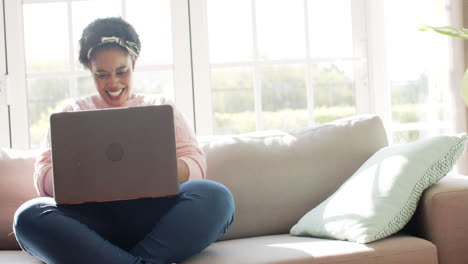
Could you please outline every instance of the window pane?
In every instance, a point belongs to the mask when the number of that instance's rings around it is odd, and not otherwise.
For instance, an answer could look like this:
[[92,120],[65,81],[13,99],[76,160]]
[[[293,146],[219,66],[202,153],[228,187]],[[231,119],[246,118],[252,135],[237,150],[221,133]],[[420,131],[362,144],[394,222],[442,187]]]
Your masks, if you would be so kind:
[[344,62],[340,63],[322,63],[312,65],[312,82],[314,94],[314,117],[316,122],[321,123],[332,121],[344,117],[356,114],[355,93],[354,68],[353,62]]
[[29,120],[31,148],[35,148],[39,147],[49,127],[49,117],[52,112],[57,112],[60,106],[60,102],[68,98],[69,98],[68,81],[69,80],[57,78],[57,79],[27,79],[28,95]]
[[239,68],[213,69],[211,74],[213,115],[214,120],[213,125],[214,134],[228,134],[243,133],[255,131],[254,93],[253,90],[252,67],[237,67]]
[[253,46],[252,39],[252,23],[251,0],[207,0],[209,36],[210,58],[211,63],[225,62],[244,61],[252,59],[252,50]]
[[[143,72],[133,72],[133,81],[132,92],[136,93],[155,94],[162,94],[169,99],[174,100],[173,76],[172,71],[147,71]],[[98,93],[95,87],[94,81],[91,76],[87,76],[83,77],[79,77],[77,80],[77,85],[78,89],[79,97],[83,97],[98,94]]]
[[[449,25],[446,2],[441,0],[420,0],[408,1],[396,0],[394,1],[385,1],[386,14],[387,50],[388,65],[391,94],[392,120],[397,131],[402,130],[401,126],[413,123],[413,126],[428,128],[428,131],[413,131],[395,132],[396,136],[403,134],[407,136],[398,136],[395,140],[402,142],[412,141],[440,133],[440,129],[450,117],[449,98],[450,94],[447,89],[449,85],[449,50],[447,38],[433,32],[423,32],[417,30],[422,24],[435,25]],[[400,7],[405,4],[404,10]]]
[[74,62],[76,66],[76,69],[83,69],[83,66],[78,62],[79,44],[79,40],[81,37],[83,29],[91,22],[98,18],[112,17],[117,16],[121,16],[121,4],[120,0],[90,0],[86,1],[73,1],[72,4],[73,32],[73,42],[76,52],[74,52]]
[[[26,55],[27,72],[64,71],[69,69],[68,59],[69,53],[69,41],[67,24],[67,7],[66,3],[42,3],[40,4],[27,4],[23,5],[24,19],[25,57]],[[45,14],[54,14],[52,15],[43,15]]]
[[97,90],[95,86],[94,81],[91,76],[88,76],[84,77],[78,77],[77,80],[77,85],[79,97],[85,97],[93,95],[98,94]]
[[351,15],[351,0],[335,0],[319,1],[313,0],[308,2],[309,25],[310,43],[310,51],[311,57],[345,57],[353,56],[352,18]]
[[392,144],[403,144],[414,141],[424,138],[433,137],[437,135],[442,135],[453,134],[453,130],[450,126],[450,122],[447,122],[439,128],[427,127],[423,127],[423,129],[405,129],[405,128],[397,130],[393,132],[393,140]]
[[139,35],[142,46],[140,57],[138,63],[140,65],[169,64],[173,64],[172,32],[171,11],[170,0],[160,0],[156,1],[140,0],[132,0],[130,1],[126,1],[127,13],[127,19],[135,28]]
[[259,57],[263,59],[284,59],[305,58],[305,36],[304,13],[304,5],[302,0],[257,0],[256,10],[258,43],[259,51]]
[[154,94],[161,94],[165,96],[165,97],[174,101],[174,89],[173,72],[168,70],[169,71],[154,71],[134,72],[133,77],[133,92],[137,93]]
[[423,75],[417,80],[395,81],[391,81],[390,84],[392,96],[392,118],[395,122],[402,123],[411,123],[423,121],[423,115],[428,112],[425,108],[424,104],[427,99],[428,93],[427,77]]
[[421,131],[417,130],[409,130],[407,131],[395,131],[393,134],[393,140],[392,144],[403,144],[409,142],[418,140],[420,137]]
[[307,96],[305,81],[305,69],[304,65],[282,65],[266,66],[262,68],[261,72],[262,106],[263,125],[265,129],[290,129],[303,127],[308,125]]

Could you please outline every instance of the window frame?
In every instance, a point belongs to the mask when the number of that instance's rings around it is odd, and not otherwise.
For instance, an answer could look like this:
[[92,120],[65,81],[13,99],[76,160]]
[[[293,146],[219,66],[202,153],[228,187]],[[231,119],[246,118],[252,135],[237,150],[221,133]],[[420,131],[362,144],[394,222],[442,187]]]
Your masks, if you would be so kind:
[[6,91],[7,83],[7,64],[6,50],[5,25],[5,19],[4,0],[1,0],[0,3],[0,128],[7,128],[5,129],[0,129],[0,147],[11,147],[10,136],[9,107],[7,103]]
[[5,34],[7,50],[8,63],[7,92],[7,103],[10,109],[10,147],[17,149],[29,149],[29,133],[28,114],[25,64],[23,27],[22,2],[18,0],[14,1],[5,1],[5,16],[6,30]]

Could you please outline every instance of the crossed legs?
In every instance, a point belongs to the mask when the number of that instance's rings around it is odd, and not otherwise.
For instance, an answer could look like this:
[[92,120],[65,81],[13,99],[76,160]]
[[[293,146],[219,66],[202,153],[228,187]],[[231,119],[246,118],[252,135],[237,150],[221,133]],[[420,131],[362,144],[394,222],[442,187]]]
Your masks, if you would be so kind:
[[132,200],[72,205],[56,205],[54,199],[49,197],[36,198],[25,203],[17,210],[14,220],[14,231],[20,246],[27,252],[50,264],[98,263],[115,264],[163,264],[183,261],[205,249],[227,230],[234,218],[234,201],[230,192],[224,185],[208,180],[194,180],[180,184],[180,192],[177,196],[160,198],[148,198]]

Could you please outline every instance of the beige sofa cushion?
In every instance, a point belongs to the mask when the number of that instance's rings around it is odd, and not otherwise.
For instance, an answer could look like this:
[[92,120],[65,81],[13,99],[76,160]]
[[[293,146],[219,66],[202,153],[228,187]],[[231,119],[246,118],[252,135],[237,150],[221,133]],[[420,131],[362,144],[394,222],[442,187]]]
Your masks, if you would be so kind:
[[36,258],[29,255],[25,252],[18,250],[0,250],[0,263],[11,264],[43,264],[45,263]]
[[[180,264],[273,264],[336,264],[432,264],[437,264],[437,250],[433,244],[423,239],[407,236],[395,236],[364,245],[350,242],[299,237],[293,237],[289,235],[276,235],[262,237],[216,242],[199,254]],[[0,251],[0,263],[17,264],[38,264],[44,263],[22,251]]]
[[182,263],[185,264],[262,264],[273,263],[278,264],[282,263],[295,264],[330,264],[334,263],[345,264],[415,264],[437,264],[437,250],[433,244],[425,240],[414,237],[401,235],[391,237],[364,245],[351,242],[302,237],[295,237],[288,235],[275,235],[260,237],[216,242],[199,254]]
[[268,132],[204,139],[199,140],[207,156],[207,178],[223,183],[232,191],[236,204],[236,217],[233,224],[221,240],[228,239],[288,233],[291,227],[307,212],[331,195],[347,179],[373,154],[382,147],[387,146],[387,138],[381,119],[376,116],[358,116],[292,132]]
[[13,217],[16,210],[22,203],[38,196],[34,188],[33,180],[34,164],[37,151],[21,151],[2,148],[0,151],[0,207],[1,211],[0,216],[0,249],[19,249],[19,246],[16,241],[12,228]]

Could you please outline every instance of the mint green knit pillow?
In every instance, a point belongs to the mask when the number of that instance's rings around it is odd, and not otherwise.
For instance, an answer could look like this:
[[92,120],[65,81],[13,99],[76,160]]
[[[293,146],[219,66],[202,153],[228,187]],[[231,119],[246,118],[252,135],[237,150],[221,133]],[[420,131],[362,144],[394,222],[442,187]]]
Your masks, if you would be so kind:
[[298,236],[311,236],[353,241],[360,243],[366,243],[387,237],[401,230],[411,218],[414,213],[421,195],[424,190],[444,177],[452,168],[464,150],[467,139],[467,134],[461,134],[457,136],[438,136],[406,144],[389,146],[378,151],[371,157],[332,195],[301,218],[297,224],[292,227],[290,234]]

